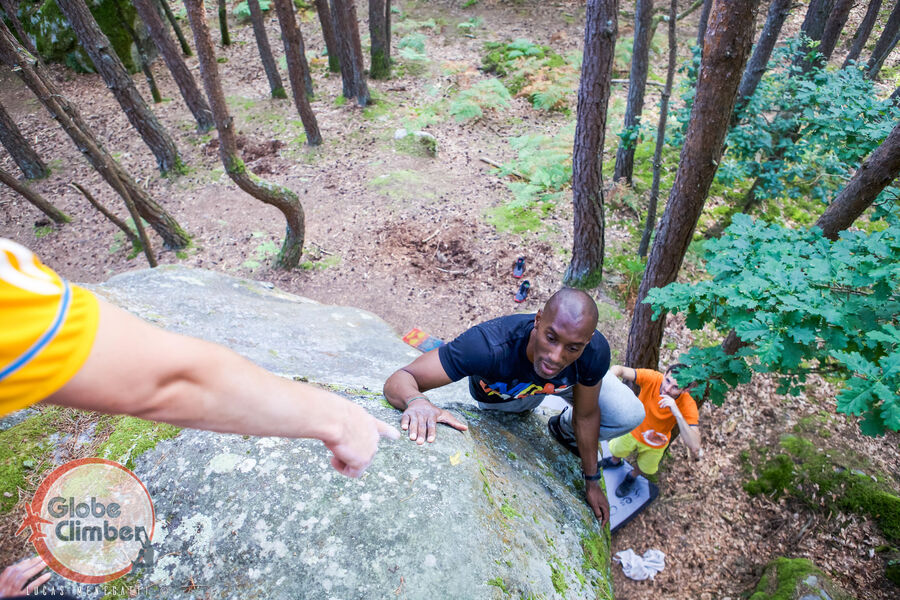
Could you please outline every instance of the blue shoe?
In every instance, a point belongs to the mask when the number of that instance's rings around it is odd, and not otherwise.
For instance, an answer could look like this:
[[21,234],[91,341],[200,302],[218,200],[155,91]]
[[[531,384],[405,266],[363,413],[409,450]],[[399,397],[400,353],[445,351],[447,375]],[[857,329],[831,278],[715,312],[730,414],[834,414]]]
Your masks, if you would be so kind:
[[525,269],[525,258],[520,256],[514,264],[512,277],[519,279],[523,277]]
[[527,298],[530,287],[530,282],[525,279],[520,286],[518,291],[515,295],[514,300],[518,303],[524,302]]

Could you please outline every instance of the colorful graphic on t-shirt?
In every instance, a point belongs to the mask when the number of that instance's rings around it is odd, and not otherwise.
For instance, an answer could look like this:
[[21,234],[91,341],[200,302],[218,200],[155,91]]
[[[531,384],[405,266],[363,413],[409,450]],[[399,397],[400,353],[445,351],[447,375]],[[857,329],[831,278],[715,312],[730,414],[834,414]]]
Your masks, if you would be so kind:
[[533,383],[529,381],[523,382],[515,381],[511,383],[501,382],[497,382],[489,384],[483,380],[479,380],[478,382],[483,392],[492,399],[502,399],[506,400],[517,399],[539,394],[546,395],[556,394],[570,387],[569,385],[555,385],[551,383],[547,383],[542,386]]

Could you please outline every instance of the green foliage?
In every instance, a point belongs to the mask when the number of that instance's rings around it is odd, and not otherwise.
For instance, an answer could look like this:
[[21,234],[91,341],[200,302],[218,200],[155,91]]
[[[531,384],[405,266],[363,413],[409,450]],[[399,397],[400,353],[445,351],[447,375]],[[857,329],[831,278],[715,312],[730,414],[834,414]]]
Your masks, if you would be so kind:
[[457,29],[461,31],[472,32],[476,29],[482,26],[484,20],[480,17],[470,17],[467,21],[461,22],[457,24]]
[[[252,18],[247,0],[242,0],[232,9],[232,14],[239,22],[246,23]],[[260,10],[265,13],[271,9],[271,4],[270,0],[259,0]]]
[[46,225],[40,226],[34,226],[33,231],[36,238],[39,239],[45,237],[50,234],[53,230],[52,226]]
[[734,330],[746,346],[730,357],[718,346],[691,349],[682,359],[690,368],[682,372],[685,378],[702,382],[697,391],[720,405],[730,387],[749,381],[752,371],[780,374],[779,393],[799,394],[809,371],[827,371],[845,379],[845,386],[838,396],[838,412],[863,416],[860,426],[868,436],[900,428],[900,331],[900,221],[894,216],[883,230],[871,232],[844,232],[835,243],[823,237],[820,230],[793,230],[738,215],[721,239],[707,241],[705,259],[711,279],[693,284],[676,283],[650,292],[647,299],[657,316],[661,310],[684,312],[688,328],[696,331],[710,324],[720,331]]
[[19,500],[18,491],[28,489],[26,474],[36,468],[43,470],[49,465],[43,460],[52,447],[51,436],[57,432],[58,423],[62,416],[62,410],[55,407],[42,408],[39,413],[6,430],[0,432],[0,514],[7,512],[13,508]]
[[410,48],[423,55],[425,54],[425,43],[426,37],[424,34],[416,32],[417,33],[412,33],[400,39],[397,43],[397,47],[401,49]]
[[[799,585],[802,589],[806,587],[801,582],[811,575],[824,578],[824,573],[807,559],[792,559],[779,557],[769,563],[763,576],[748,600],[793,600]],[[811,593],[803,597],[812,597]],[[773,576],[776,581],[770,581]],[[845,600],[842,598],[834,600]]]
[[537,45],[527,39],[520,38],[510,42],[489,42],[484,45],[486,53],[482,60],[482,70],[487,73],[494,73],[501,78],[510,93],[530,99],[534,108],[541,110],[558,110],[567,111],[575,90],[580,72],[581,54],[576,52],[564,57],[552,51],[549,47]]
[[646,266],[646,258],[641,258],[633,252],[628,252],[621,254],[610,252],[607,257],[606,270],[620,277],[622,281],[613,288],[619,301],[630,306],[637,294]]
[[[861,69],[854,67],[833,71],[814,67],[806,76],[797,75],[791,61],[796,45],[795,40],[777,52],[759,86],[742,111],[739,124],[730,130],[726,142],[727,150],[716,176],[717,181],[726,186],[735,186],[740,182],[758,179],[757,198],[772,200],[789,200],[792,208],[786,216],[805,225],[815,219],[816,207],[827,203],[861,161],[885,139],[900,117],[900,109],[888,100],[879,100],[872,81],[864,77]],[[773,218],[782,212],[781,203],[775,202],[770,208]]]
[[509,107],[511,99],[510,94],[497,78],[489,78],[479,82],[468,89],[461,91],[451,103],[449,110],[450,114],[459,122],[481,119],[484,115],[484,109],[497,110]]
[[506,183],[513,196],[513,200],[488,212],[489,222],[499,229],[517,233],[540,229],[541,217],[548,213],[564,195],[571,183],[572,171],[572,147],[574,136],[574,123],[562,128],[557,135],[532,134],[510,138],[509,143],[517,153],[517,158],[503,165],[500,169],[499,175],[514,175],[525,179]]
[[883,482],[887,479],[881,475],[869,475],[858,468],[860,459],[854,456],[845,456],[837,451],[820,451],[811,441],[791,435],[781,438],[780,445],[783,451],[756,467],[757,477],[746,482],[743,488],[751,495],[763,494],[778,498],[790,498],[804,504],[812,510],[839,510],[868,516],[874,519],[887,539],[893,542],[900,541],[900,498]]
[[491,586],[499,588],[506,596],[509,592],[504,581],[502,577],[498,576],[487,581],[486,583]]

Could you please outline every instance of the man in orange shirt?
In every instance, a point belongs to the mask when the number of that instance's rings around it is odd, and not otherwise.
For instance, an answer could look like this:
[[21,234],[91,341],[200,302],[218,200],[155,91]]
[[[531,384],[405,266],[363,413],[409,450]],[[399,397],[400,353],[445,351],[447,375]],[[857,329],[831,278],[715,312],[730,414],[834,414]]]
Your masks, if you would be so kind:
[[700,437],[697,404],[688,392],[697,384],[693,383],[683,388],[679,387],[675,377],[684,364],[673,364],[663,373],[647,369],[637,369],[616,365],[610,368],[611,373],[625,382],[635,382],[640,388],[639,398],[644,406],[646,415],[641,424],[631,432],[610,441],[609,446],[612,456],[601,460],[601,466],[606,469],[620,467],[623,463],[622,459],[637,451],[637,465],[625,478],[615,491],[617,497],[627,497],[635,487],[636,477],[642,474],[651,475],[657,472],[660,461],[671,439],[671,433],[677,423],[682,437],[692,453],[697,454],[700,448]]

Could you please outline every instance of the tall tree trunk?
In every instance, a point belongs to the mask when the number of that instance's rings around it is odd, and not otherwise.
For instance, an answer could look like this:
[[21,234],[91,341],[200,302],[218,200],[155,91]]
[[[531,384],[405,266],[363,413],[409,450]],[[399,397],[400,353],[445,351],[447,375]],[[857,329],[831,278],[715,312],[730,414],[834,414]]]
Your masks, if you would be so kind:
[[141,70],[144,74],[153,99],[154,103],[162,103],[162,98],[156,83],[150,67],[150,63],[141,40],[132,26],[127,20],[122,10],[118,0],[114,0],[115,8],[120,26],[127,31],[138,53]]
[[287,96],[270,47],[265,27],[263,14],[258,0],[247,0],[251,16],[251,20],[258,49],[264,69],[269,83],[271,96],[273,98],[287,98]]
[[298,197],[294,192],[282,186],[264,181],[250,172],[238,155],[236,136],[233,126],[233,120],[228,111],[220,79],[211,37],[205,17],[204,0],[186,0],[185,3],[193,32],[205,88],[211,104],[219,136],[219,155],[230,178],[243,190],[255,198],[280,210],[287,221],[286,237],[276,262],[277,267],[290,269],[298,265],[302,253],[305,231],[304,213]]
[[189,109],[197,122],[199,131],[205,132],[211,129],[214,125],[211,111],[208,104],[189,69],[180,55],[178,49],[166,30],[165,26],[151,0],[133,0],[134,5],[141,19],[147,28],[151,38],[165,61]]
[[227,11],[226,0],[218,0],[218,15],[221,38],[221,42],[223,46],[227,46],[231,44],[227,20]]
[[872,55],[866,65],[867,77],[870,79],[875,79],[884,61],[898,42],[898,33],[900,33],[900,0],[898,0],[893,8],[882,32],[874,48]]
[[704,0],[699,18],[698,31],[696,45],[702,50],[704,43],[704,39],[707,28],[709,15],[714,0]]
[[873,203],[875,199],[900,173],[900,123],[898,123],[882,144],[865,160],[845,187],[831,203],[824,213],[816,222],[816,226],[820,227],[829,239],[836,240],[839,232],[847,228]]
[[101,144],[75,108],[56,87],[43,65],[29,54],[18,43],[0,19],[0,61],[16,71],[53,117],[63,128],[81,152],[128,205],[132,203],[144,219],[149,222],[170,248],[184,248],[191,240],[171,215],[154,201],[103,148]]
[[321,145],[322,139],[315,115],[310,105],[308,96],[305,92],[305,78],[308,74],[308,67],[305,60],[302,56],[303,46],[302,35],[296,21],[292,0],[274,0],[275,6],[281,29],[293,97],[307,136],[307,143],[312,146]]
[[744,72],[738,90],[737,107],[735,113],[735,120],[741,108],[753,94],[767,68],[768,63],[781,31],[782,27],[792,8],[792,0],[773,0],[769,7],[765,24],[750,59]]
[[[821,41],[828,18],[835,0],[811,0],[804,18],[800,31],[813,41]],[[800,53],[795,59],[794,64],[800,67],[803,73],[808,72],[816,63],[808,58],[813,49],[810,46],[804,45]]]
[[35,57],[40,57],[31,39],[26,33],[18,17],[19,0],[0,0],[0,6],[6,14],[8,19],[12,25],[23,46]]
[[327,0],[315,0],[317,12],[321,26],[328,56],[329,70],[334,73],[340,72],[340,51],[337,39],[335,33],[331,10]]
[[1,103],[0,105],[0,142],[6,148],[10,155],[22,171],[26,178],[31,179],[43,178],[49,174],[49,169],[25,138]]
[[654,321],[650,306],[642,303],[651,288],[661,287],[675,280],[690,242],[723,151],[724,140],[735,101],[740,77],[752,45],[756,0],[716,0],[711,13],[694,101],[675,179],[639,290],[629,335],[626,365],[633,367],[656,368],[665,320],[664,314]]
[[889,98],[896,106],[900,107],[900,86],[898,86],[894,91]]
[[632,59],[629,79],[628,98],[624,121],[625,138],[620,140],[617,151],[613,180],[625,179],[628,184],[632,184],[635,148],[637,141],[635,129],[639,126],[643,107],[647,76],[648,77],[651,24],[653,9],[653,0],[637,0],[635,8],[635,18]]
[[617,30],[618,0],[587,0],[584,40],[584,57],[578,94],[577,117],[573,155],[573,175],[572,180],[574,215],[573,255],[564,277],[565,285],[586,288],[595,287],[601,280],[605,246],[605,228],[601,162],[604,143],[607,110],[610,93],[611,76]]
[[862,50],[868,40],[877,18],[883,0],[870,0],[866,13],[862,22],[857,30],[850,50],[841,68],[846,67],[852,61],[858,60]]
[[167,0],[158,0],[163,9],[165,14],[173,29],[180,44],[184,56],[189,57],[193,55],[192,51],[178,23],[176,18],[172,12]]
[[37,192],[31,189],[27,186],[21,183],[11,174],[0,168],[0,182],[11,188],[40,210],[53,221],[58,224],[63,224],[72,221],[68,216],[44,198]]
[[180,173],[185,171],[174,142],[143,100],[118,56],[115,53],[109,41],[100,29],[87,7],[84,0],[57,0],[58,5],[75,32],[81,44],[107,85],[113,93],[129,120],[156,157],[159,169],[162,173],[173,172]]
[[389,79],[391,70],[390,51],[391,34],[390,29],[390,0],[369,0],[369,25],[371,45],[371,63],[369,75],[374,79]]
[[653,177],[650,196],[648,204],[648,213],[643,234],[639,245],[638,254],[642,258],[646,256],[651,236],[655,226],[661,171],[661,160],[664,143],[669,101],[673,85],[676,63],[677,50],[676,27],[677,0],[670,0],[670,15],[668,31],[668,48],[669,52],[666,83],[661,100],[656,142],[653,160]]
[[332,10],[332,17],[337,41],[340,48],[340,60],[343,85],[343,96],[348,99],[356,99],[359,106],[367,106],[371,100],[364,73],[363,60],[355,2],[351,0],[331,0]]
[[[123,221],[117,217],[99,202],[94,197],[89,191],[78,183],[73,182],[68,185],[83,195],[93,207],[123,232],[127,239],[131,242],[134,247],[142,246],[141,238]],[[140,219],[136,220],[133,219],[136,225],[140,223]]]
[[818,51],[823,55],[822,64],[823,66],[831,57],[849,16],[849,12],[853,8],[854,0],[835,0],[834,4],[825,26]]

